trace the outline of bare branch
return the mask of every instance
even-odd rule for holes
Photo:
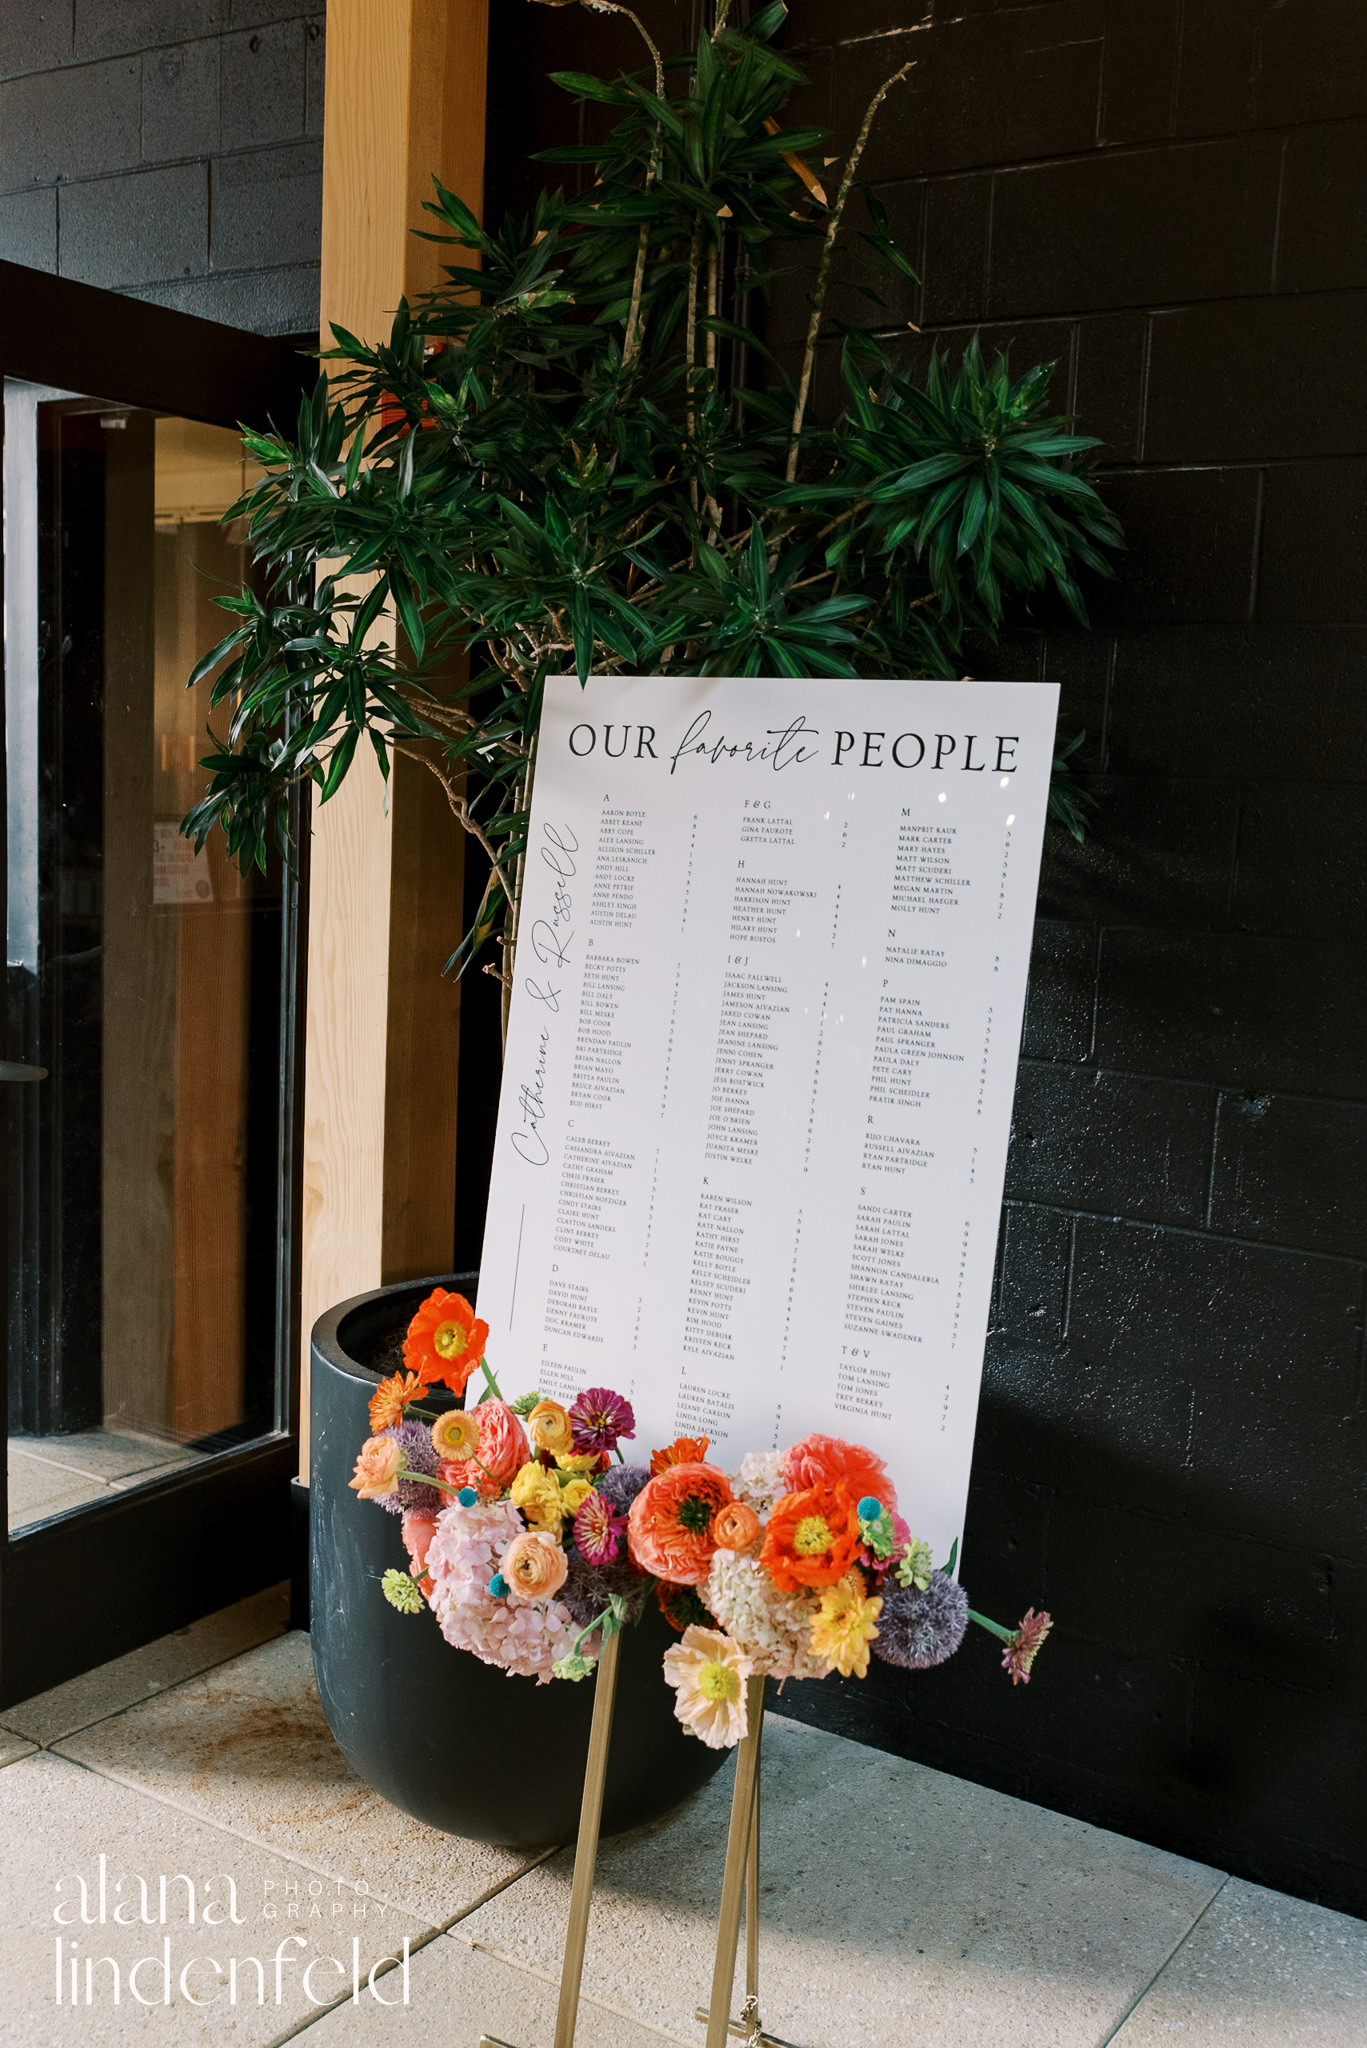
[[[799,387],[790,434],[786,479],[789,484],[795,480],[801,431],[811,385],[819,329],[824,312],[830,265],[840,224],[857,168],[869,138],[874,120],[883,100],[894,85],[907,77],[916,64],[913,59],[887,78],[874,94],[845,167],[834,208],[829,219],[821,253]]]

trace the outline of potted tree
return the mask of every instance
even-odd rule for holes
[[[577,190],[545,190],[530,218],[483,229],[457,196],[436,185],[436,233],[478,264],[396,316],[388,344],[370,348],[342,330],[294,433],[246,437],[265,474],[240,503],[260,574],[258,587],[221,600],[233,629],[199,666],[229,716],[207,794],[185,822],[198,844],[219,827],[240,862],[261,861],[299,783],[327,802],[362,745],[422,760],[488,866],[483,901],[448,970],[492,972],[501,981],[506,1020],[542,687],[548,674],[958,675],[969,633],[993,635],[1009,606],[1047,597],[1085,620],[1079,573],[1103,573],[1120,533],[1087,474],[1093,442],[1049,410],[1050,365],[1016,373],[970,346],[956,365],[934,351],[918,380],[878,328],[880,279],[915,276],[872,192],[856,190],[859,163],[879,108],[909,67],[884,81],[829,193],[815,129],[783,125],[801,71],[775,46],[781,3],[738,30],[723,1],[696,49],[666,60],[645,32],[641,72],[611,80],[559,73],[560,87],[594,108],[600,139],[545,154],[577,175]],[[365,1623],[348,1589],[383,1550],[377,1525],[344,1490],[360,1410],[378,1375],[355,1356],[405,1321],[421,1290],[391,1290],[319,1325],[314,1386],[314,1653],[334,1729],[358,1767],[394,1797],[446,1825],[504,1841],[551,1840],[571,1822],[588,1722],[586,1687],[537,1692],[415,1635],[377,1604]],[[494,1707],[561,1745],[570,1800],[564,1817],[454,1802],[397,1779],[389,1727],[435,1686],[452,1697],[430,1726]],[[624,1825],[668,1804],[714,1760],[679,1746],[666,1703],[654,1734],[647,1704],[617,1720],[640,1731],[639,1793],[607,1805],[606,1826]],[[790,361],[765,342],[765,305],[795,281],[807,289],[806,335]],[[1057,762],[1051,814],[1080,837],[1087,798],[1068,776],[1069,743]],[[871,302],[867,328],[828,318],[836,282]],[[658,1690],[658,1644],[642,1645],[641,1684]],[[469,677],[450,681],[454,655],[469,657]]]

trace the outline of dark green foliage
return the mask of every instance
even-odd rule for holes
[[[463,957],[506,929],[523,841],[542,685],[548,672],[943,677],[959,674],[966,631],[994,633],[1008,602],[1050,589],[1082,620],[1079,568],[1104,574],[1119,531],[1086,474],[1093,441],[1047,410],[1048,366],[1017,377],[970,346],[957,370],[937,354],[921,387],[871,335],[823,326],[824,295],[862,138],[832,206],[804,159],[822,135],[781,125],[799,71],[768,42],[784,14],[772,5],[744,33],[721,26],[687,57],[612,81],[562,73],[558,83],[616,117],[604,142],[545,154],[584,169],[584,191],[544,193],[532,218],[487,233],[441,185],[428,209],[471,268],[450,267],[447,287],[397,314],[388,345],[372,348],[335,329],[334,372],[302,409],[294,436],[246,437],[266,476],[240,502],[267,593],[221,599],[234,629],[200,665],[230,717],[207,795],[185,822],[198,843],[219,823],[239,861],[262,861],[292,783],[307,777],[326,801],[366,740],[386,771],[393,748],[425,759],[495,864],[488,895]],[[811,331],[795,385],[762,344],[762,304],[780,265],[813,273]],[[912,274],[869,194],[860,268]],[[1086,798],[1068,779],[1064,748],[1053,812],[1081,837]],[[471,683],[445,683],[460,652],[470,655]],[[814,401],[818,334],[826,417]]]

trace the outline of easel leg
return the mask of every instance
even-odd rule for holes
[[[597,1665],[594,1703],[554,2040],[554,2048],[573,2048],[594,1878],[621,1634],[613,1634],[605,1643]],[[480,2048],[509,2048],[492,2037],[481,2036]]]
[[[748,1734],[737,1755],[737,1769],[720,1913],[711,2007],[696,2009],[695,2018],[708,2027],[707,2048],[725,2040],[728,2035],[750,2048],[790,2048],[788,2044],[762,2030],[759,2007],[761,1748],[764,1681],[752,1679],[747,1699]],[[746,1990],[739,2020],[730,2019],[729,2008],[739,1934],[739,1913],[743,1884],[746,1922]],[[745,1772],[752,1783],[747,1807],[745,1803]]]
[[[745,1908],[746,1934],[746,1995],[741,2016],[757,2039],[759,2035],[759,2001],[758,1997],[760,1902],[760,1837],[762,1760],[757,1741],[754,1784],[746,1870]]]
[[[764,1694],[764,1677],[752,1676],[747,1682],[747,1734],[739,1746],[722,1889],[706,2048],[725,2048],[730,2024],[730,2006],[739,1936],[740,1913],[748,1876],[752,1882],[747,1932],[747,1990],[754,1990],[758,1961],[758,1835],[756,1806]]]

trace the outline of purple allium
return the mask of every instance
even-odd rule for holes
[[[382,1435],[397,1442],[404,1449],[408,1471],[437,1476],[439,1460],[432,1446],[430,1427],[415,1419],[410,1419],[381,1431]],[[412,1510],[433,1519],[452,1498],[441,1489],[406,1477],[401,1478],[395,1491],[379,1503],[393,1515]]]
[[[627,1524],[625,1515],[616,1513],[610,1501],[596,1490],[589,1493],[579,1507],[573,1522],[574,1541],[585,1560],[590,1566],[601,1567],[611,1563],[617,1556],[624,1538]]]
[[[594,1480],[594,1489],[609,1501],[615,1513],[625,1515],[636,1497],[648,1482],[651,1476],[647,1465],[624,1464],[611,1467]]]
[[[946,1661],[958,1649],[967,1628],[968,1597],[958,1583],[937,1570],[923,1593],[914,1586],[900,1587],[891,1573],[882,1582],[883,1605],[878,1618],[878,1635],[871,1645],[874,1654],[888,1663],[912,1669],[927,1669]]]
[[[568,1576],[557,1598],[568,1608],[577,1628],[587,1628],[605,1612],[611,1596],[624,1596],[638,1602],[643,1601],[648,1582],[630,1563],[624,1550],[612,1563],[599,1567],[590,1564],[575,1551],[570,1554]]]
[[[610,1389],[596,1387],[586,1390],[579,1395],[569,1409],[574,1451],[578,1455],[612,1452],[620,1438],[633,1438],[635,1430],[635,1418],[631,1403]]]

